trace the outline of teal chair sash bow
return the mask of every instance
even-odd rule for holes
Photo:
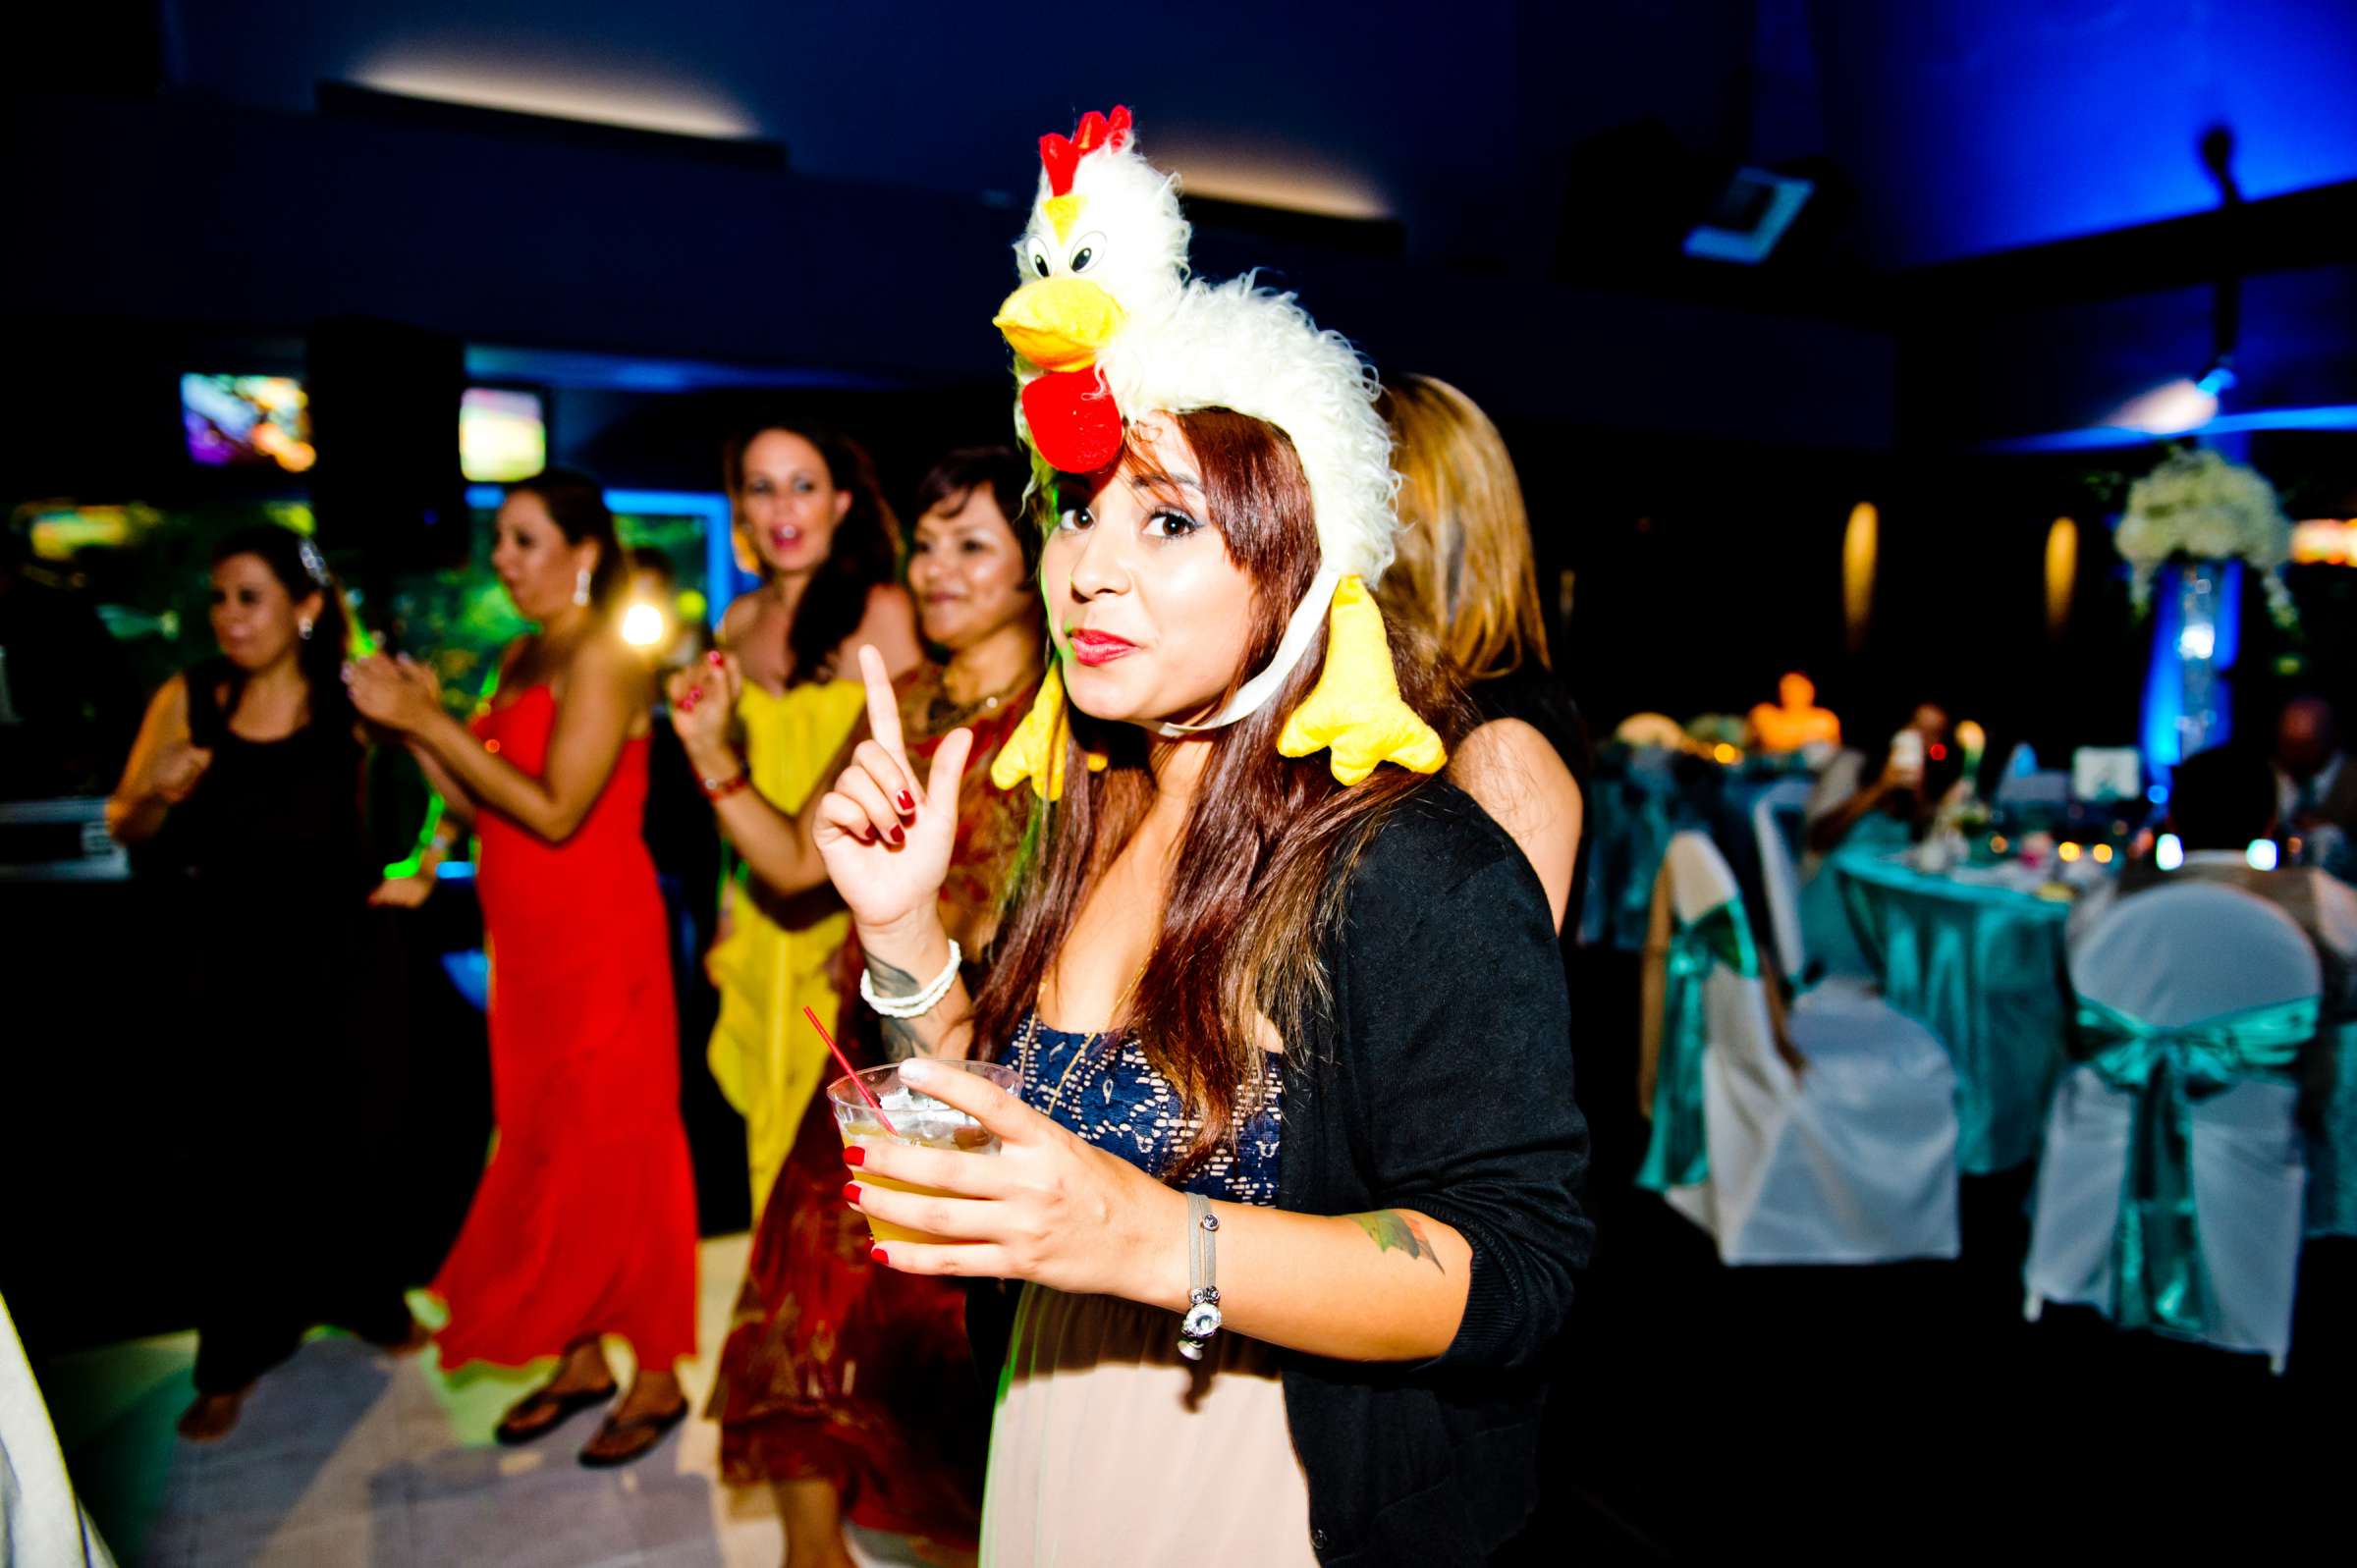
[[[1581,933],[1588,943],[1632,952],[1644,946],[1655,881],[1673,832],[1674,781],[1666,773],[1657,777],[1630,775],[1615,780],[1599,779],[1593,791],[1589,838],[1589,869]]]
[[[2112,1249],[2113,1321],[2123,1327],[2156,1329],[2198,1339],[2210,1327],[2211,1286],[2200,1244],[2191,1159],[2191,1105],[2245,1078],[2283,1076],[2318,1030],[2319,1002],[2313,998],[2273,1004],[2177,1026],[2155,1025],[2082,997],[2075,1015],[2080,1048],[2104,1082],[2136,1097]]]
[[[1653,1108],[1653,1130],[1646,1158],[1636,1179],[1641,1185],[1656,1191],[1698,1184],[1709,1176],[1703,1107],[1703,1056],[1709,1042],[1705,983],[1714,968],[1723,965],[1748,980],[1759,976],[1758,957],[1739,897],[1727,899],[1690,922],[1676,922],[1670,939]]]

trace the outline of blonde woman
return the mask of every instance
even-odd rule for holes
[[[1420,626],[1438,641],[1483,720],[1454,751],[1450,776],[1508,831],[1540,878],[1559,933],[1573,902],[1581,840],[1587,734],[1578,710],[1552,674],[1524,500],[1509,456],[1494,424],[1465,394],[1439,379],[1410,375],[1387,387],[1378,404],[1395,437],[1394,464],[1401,475],[1398,555],[1376,594],[1388,618]]]

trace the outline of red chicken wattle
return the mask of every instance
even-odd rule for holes
[[[1123,416],[1100,372],[1094,369],[1043,373],[1023,386],[1020,396],[1023,414],[1036,449],[1059,472],[1090,473],[1110,465],[1120,455],[1123,443]]]

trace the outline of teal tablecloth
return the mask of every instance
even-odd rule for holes
[[[1891,1004],[1931,1031],[1947,1051],[1958,1078],[1959,1170],[1983,1175],[2010,1168],[2036,1157],[2051,1092],[2064,1066],[2070,1002],[2064,932],[2069,906],[2017,889],[1920,872],[1880,854],[1844,849],[1832,856],[1823,874],[1836,876],[1855,935]]]

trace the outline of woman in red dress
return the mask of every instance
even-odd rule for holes
[[[617,633],[609,609],[628,572],[602,494],[588,477],[555,469],[512,488],[500,511],[493,567],[520,613],[539,625],[505,653],[493,705],[466,728],[444,712],[429,675],[407,661],[368,660],[352,671],[354,702],[366,717],[402,732],[445,798],[449,814],[471,823],[481,842],[477,880],[492,968],[489,1025],[497,1145],[463,1230],[434,1286],[452,1312],[439,1340],[445,1367],[476,1360],[515,1365],[561,1353],[555,1377],[509,1411],[496,1433],[503,1442],[526,1442],[616,1391],[600,1341],[612,1333],[631,1343],[637,1378],[579,1457],[587,1465],[623,1464],[648,1451],[687,1411],[675,1364],[694,1351],[696,1217],[688,1148],[679,1115],[676,1026],[662,900],[641,833],[651,717],[651,675]]]

